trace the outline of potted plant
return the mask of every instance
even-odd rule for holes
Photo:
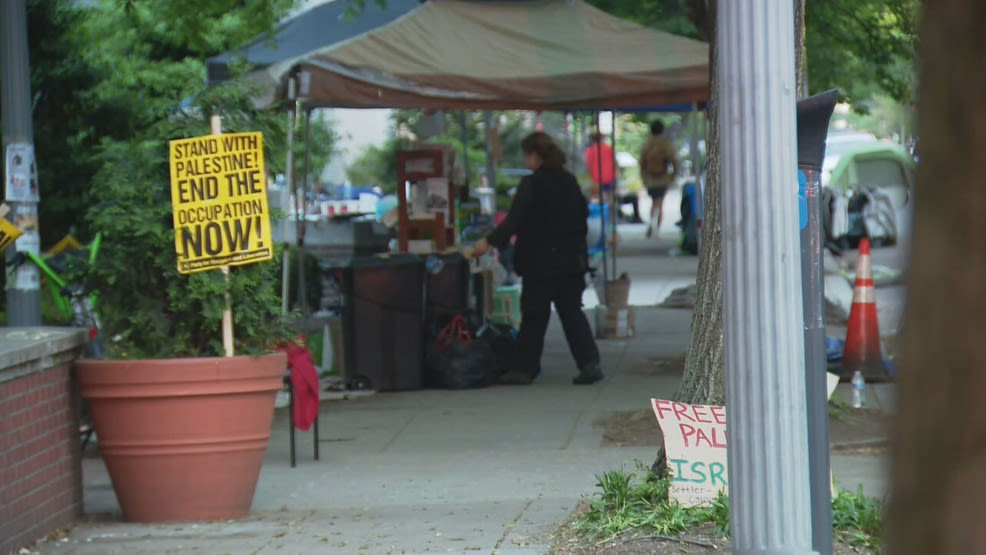
[[[227,280],[219,270],[183,275],[177,269],[168,164],[168,140],[210,134],[206,114],[220,113],[229,131],[262,131],[278,140],[272,114],[258,113],[239,95],[212,89],[200,91],[198,106],[169,114],[128,141],[106,141],[100,157],[101,167],[92,185],[87,221],[103,238],[100,253],[89,278],[96,293],[107,357],[100,360],[77,361],[77,376],[99,438],[99,445],[125,519],[142,522],[227,519],[243,516],[249,511],[271,429],[276,392],[281,388],[286,364],[285,356],[272,348],[292,334],[282,313],[279,292],[280,264],[272,261],[232,268]],[[225,357],[220,323],[228,301],[233,313],[236,357]]]

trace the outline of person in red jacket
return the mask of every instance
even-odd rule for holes
[[[592,143],[583,152],[587,171],[591,176],[593,184],[593,196],[604,195],[608,195],[615,187],[619,172],[614,155],[613,148],[605,142],[602,134],[597,132],[592,135]]]

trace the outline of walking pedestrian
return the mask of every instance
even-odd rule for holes
[[[646,236],[651,238],[656,216],[656,227],[659,231],[663,217],[663,199],[677,175],[678,169],[678,161],[672,144],[664,135],[664,124],[659,120],[654,120],[651,125],[651,135],[644,144],[639,157],[639,162],[642,180],[652,201],[652,206]]]
[[[548,134],[535,132],[525,138],[521,144],[527,168],[534,172],[521,181],[507,217],[494,231],[474,245],[475,255],[485,254],[491,246],[503,247],[516,235],[514,266],[522,281],[521,304],[522,317],[518,338],[519,359],[516,368],[501,376],[500,383],[520,385],[530,384],[539,372],[545,337],[553,303],[560,318],[569,347],[579,371],[572,383],[579,385],[591,384],[603,379],[599,353],[588,320],[582,310],[582,295],[585,288],[585,275],[588,271],[587,236],[588,204],[575,177],[565,169],[565,155]]]

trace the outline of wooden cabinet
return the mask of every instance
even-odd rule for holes
[[[398,242],[401,252],[408,252],[410,240],[432,240],[436,251],[442,251],[456,243],[455,224],[455,209],[456,189],[449,171],[452,152],[439,148],[402,151],[397,154],[398,236]]]

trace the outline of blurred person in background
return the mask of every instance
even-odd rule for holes
[[[656,227],[659,231],[663,217],[663,199],[678,173],[678,160],[672,144],[664,135],[664,126],[662,121],[656,120],[651,123],[651,135],[645,143],[638,158],[642,180],[647,191],[652,200],[652,206],[646,236],[650,237],[653,233],[656,219]]]

